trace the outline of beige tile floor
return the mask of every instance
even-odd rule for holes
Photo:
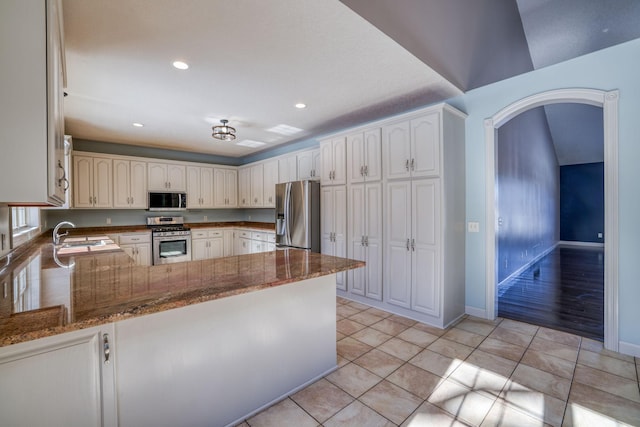
[[[494,322],[467,316],[453,327],[443,330],[338,297],[337,302],[337,334],[338,370],[241,423],[242,427],[352,426],[356,427],[399,426],[417,427],[452,426],[640,426],[640,391],[638,379],[640,360],[605,350],[600,342],[565,333],[506,319],[498,319]]]

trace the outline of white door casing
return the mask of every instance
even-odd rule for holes
[[[496,149],[497,129],[514,117],[528,110],[545,105],[561,103],[580,103],[603,108],[604,140],[605,234],[604,318],[604,346],[609,350],[618,351],[618,235],[618,116],[618,104],[619,94],[617,90],[610,91],[576,88],[553,90],[533,95],[515,102],[506,107],[484,122],[485,131],[486,169],[486,317],[493,320],[496,315],[497,298],[496,289],[496,216],[495,180],[496,166]]]

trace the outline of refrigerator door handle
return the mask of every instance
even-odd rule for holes
[[[284,211],[285,219],[285,230],[287,245],[291,245],[292,240],[291,239],[291,229],[290,225],[292,215],[291,206],[291,189],[292,185],[290,182],[286,184],[285,193],[285,213]]]

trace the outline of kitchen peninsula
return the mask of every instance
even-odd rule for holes
[[[293,249],[153,266],[139,266],[121,250],[58,257],[47,233],[14,256],[0,271],[0,283],[5,291],[0,307],[0,411],[3,423],[37,425],[45,419],[48,425],[87,425],[230,425],[336,368],[335,273],[363,266],[360,262]]]

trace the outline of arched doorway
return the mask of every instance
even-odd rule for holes
[[[605,199],[605,246],[604,309],[604,342],[606,349],[618,351],[618,230],[617,226],[618,186],[617,172],[618,166],[618,91],[604,91],[592,89],[561,89],[541,93],[519,100],[499,111],[492,117],[485,120],[486,176],[486,231],[486,314],[489,319],[494,319],[496,315],[496,284],[496,202],[495,191],[497,130],[505,123],[519,114],[540,106],[558,103],[579,103],[593,105],[602,108],[604,129]]]

